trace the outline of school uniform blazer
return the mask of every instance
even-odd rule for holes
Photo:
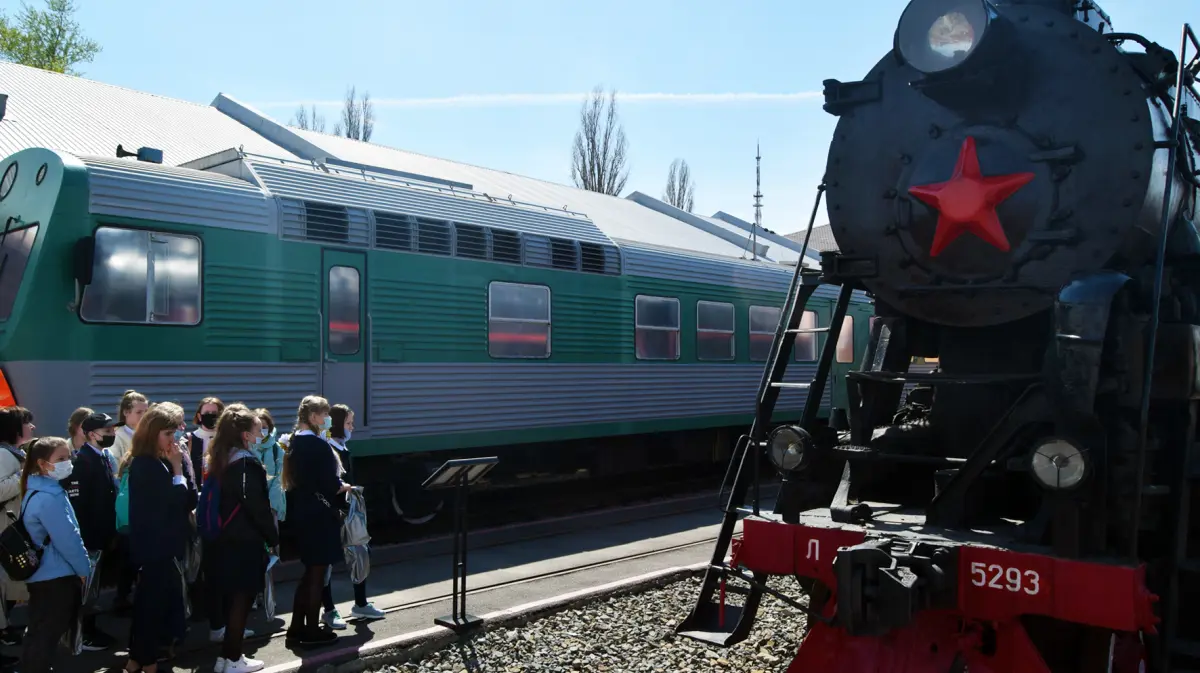
[[[331,437],[328,442],[335,451],[341,467],[340,474],[345,474],[350,483],[355,483],[352,459],[345,440]]]
[[[194,506],[193,494],[184,476],[174,476],[168,461],[148,456],[135,456],[129,464],[129,540],[132,561],[137,565],[183,558],[190,535],[190,505]]]
[[[89,444],[85,444],[76,456],[71,476],[64,483],[77,518],[85,546],[90,551],[107,550],[116,534],[116,516],[115,507],[118,491],[115,480],[110,474],[110,464],[105,457]]]
[[[268,493],[267,476],[263,465],[248,451],[243,450],[236,453],[222,475],[219,511],[222,519],[229,520],[217,541],[245,542],[263,544],[273,548],[279,544],[279,536],[274,522]]]
[[[309,431],[302,431],[291,436],[288,454],[290,483],[288,508],[290,519],[304,524],[295,528],[302,562],[306,565],[325,565],[337,563],[343,556],[340,539],[341,521],[338,508],[340,481],[338,476],[339,466],[334,452],[325,440]]]

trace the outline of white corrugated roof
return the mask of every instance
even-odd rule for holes
[[[291,154],[213,107],[164,97],[89,80],[7,62],[0,62],[0,94],[8,94],[6,113],[0,121],[0,157],[31,147],[43,147],[83,155],[114,157],[119,144],[132,152],[143,146],[164,150],[163,164],[176,165],[226,149],[242,146],[248,151],[293,158]]]
[[[343,160],[467,183],[476,191],[503,198],[510,196],[516,199],[584,213],[609,238],[738,258],[742,256],[744,249],[686,223],[650,209],[630,200],[497,170],[474,166],[338,136],[288,127],[304,140]],[[783,259],[795,260],[796,254],[788,250]],[[766,257],[774,259],[771,249]]]

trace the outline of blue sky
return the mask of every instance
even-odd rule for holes
[[[378,117],[373,142],[569,184],[570,148],[582,95],[596,85],[617,89],[619,110],[630,145],[630,177],[627,188],[661,196],[669,164],[676,157],[687,159],[696,178],[696,213],[724,210],[752,219],[755,141],[763,142],[764,225],[783,234],[802,228],[825,163],[826,145],[836,120],[821,110],[822,79],[859,80],[890,47],[895,23],[906,3],[898,0],[732,2],[711,0],[607,0],[595,4],[544,0],[428,2],[391,1],[225,0],[187,3],[156,0],[78,0],[80,24],[105,48],[93,63],[80,66],[87,78],[206,104],[222,91],[286,122],[300,100],[317,102],[330,128],[347,85],[371,91]],[[1194,0],[1100,0],[1120,30],[1140,32],[1174,50],[1183,21],[1200,22],[1200,8]],[[0,7],[12,13],[20,2],[0,0]],[[674,98],[645,94],[684,94]]]

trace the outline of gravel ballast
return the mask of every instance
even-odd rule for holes
[[[368,668],[383,673],[515,673],[525,671],[556,673],[606,671],[614,673],[655,672],[670,673],[719,671],[724,672],[776,673],[785,670],[798,648],[803,632],[805,615],[769,595],[763,597],[755,625],[747,640],[731,648],[720,648],[675,635],[674,628],[690,611],[698,593],[701,579],[694,577],[651,590],[600,600],[576,609],[567,610],[512,628],[498,628],[448,646],[413,660]],[[801,590],[791,578],[774,578],[772,587],[800,600]]]

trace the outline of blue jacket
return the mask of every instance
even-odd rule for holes
[[[90,563],[74,512],[65,490],[58,481],[41,475],[31,475],[28,480],[27,489],[23,501],[23,521],[35,546],[41,548],[48,535],[50,540],[44,551],[40,567],[27,582],[31,583],[72,576],[84,577],[90,574]]]
[[[259,452],[258,456],[266,471],[268,484],[268,494],[271,508],[281,522],[286,519],[286,494],[283,488],[281,476],[285,451],[276,438],[274,434],[271,435],[272,442],[270,446]]]

